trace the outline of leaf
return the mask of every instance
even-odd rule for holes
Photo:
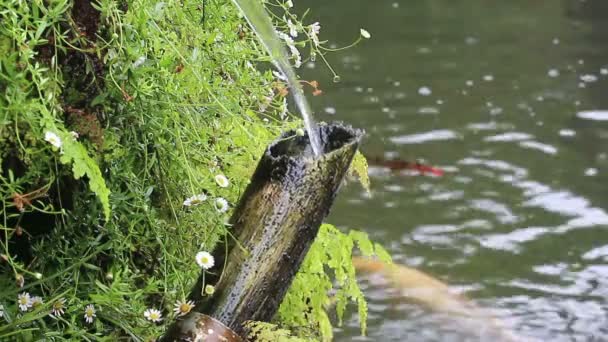
[[[357,151],[352,161],[351,165],[349,169],[349,174],[357,177],[360,183],[367,192],[370,193],[370,181],[368,173],[368,165],[367,161],[365,157],[361,152]]]
[[[293,336],[289,330],[280,328],[276,325],[271,323],[256,321],[245,321],[245,326],[249,331],[247,338],[249,340],[261,342],[272,342],[276,341],[287,342],[301,342],[312,341],[309,339],[305,339]]]
[[[86,174],[90,189],[97,195],[102,205],[104,213],[105,219],[109,219],[110,213],[110,208],[109,199],[110,191],[107,187],[99,167],[95,161],[88,154],[86,148],[71,135],[64,130],[57,127],[51,114],[43,110],[44,119],[42,121],[45,132],[52,132],[56,134],[60,137],[62,142],[61,149],[61,155],[59,159],[62,164],[68,165],[72,164],[72,171],[74,179],[79,179]]]
[[[361,333],[365,335],[367,324],[367,304],[363,294],[357,283],[356,276],[356,271],[352,261],[353,248],[357,246],[365,256],[377,255],[381,260],[390,260],[390,256],[381,246],[370,241],[366,233],[353,230],[346,235],[330,224],[323,224],[320,228],[317,236],[281,305],[278,315],[281,321],[289,326],[298,327],[304,326],[320,332],[322,340],[332,340],[332,326],[327,312],[329,303],[334,303],[336,316],[340,325],[348,303],[356,303],[360,321]],[[302,312],[306,312],[306,321],[302,316]],[[332,297],[328,296],[331,292],[336,294]]]

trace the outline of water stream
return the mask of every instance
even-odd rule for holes
[[[302,87],[296,74],[289,61],[285,46],[278,36],[270,19],[261,1],[251,0],[232,0],[241,11],[269,54],[275,65],[286,78],[295,102],[303,118],[306,130],[309,137],[314,155],[318,156],[322,154],[320,140],[317,126],[312,115],[312,110],[304,94]]]

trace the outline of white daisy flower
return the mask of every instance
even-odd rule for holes
[[[290,35],[294,38],[296,38],[298,35],[298,26],[295,24],[289,19],[287,19],[286,21],[289,29]]]
[[[144,313],[145,318],[153,322],[160,322],[162,319],[162,315],[160,311],[156,309],[147,309]]]
[[[319,45],[319,40],[318,35],[320,31],[321,26],[320,26],[319,22],[312,23],[314,24],[309,25],[309,33],[316,47],[317,46]]]
[[[206,285],[204,289],[205,294],[209,295],[213,295],[215,291],[215,287],[212,285]]]
[[[42,297],[38,296],[35,296],[31,298],[32,307],[35,308],[43,304],[44,303]]]
[[[189,197],[185,201],[184,199],[183,205],[188,207],[193,206],[199,205],[207,199],[207,196],[204,194],[200,194]]]
[[[229,186],[229,181],[226,176],[222,175],[224,174],[219,174],[214,177],[216,182],[219,186],[224,188]]]
[[[360,34],[363,38],[367,39],[371,38],[371,34],[366,30],[362,28],[360,30]]]
[[[27,293],[29,292],[19,293],[17,302],[20,310],[22,311],[26,311],[30,308],[32,307],[32,300],[29,293]]]
[[[65,312],[66,307],[65,304],[65,299],[63,298],[61,298],[59,299],[53,303],[51,312],[54,316],[58,317],[64,314]]]
[[[194,307],[194,302],[189,300],[187,301],[177,301],[174,307],[174,311],[177,316],[182,316],[188,314]]]
[[[46,132],[45,133],[45,137],[44,139],[52,145],[57,148],[61,148],[62,144],[62,142],[60,138],[57,134],[53,132],[48,131]]]
[[[215,206],[217,211],[221,213],[223,213],[227,211],[229,207],[228,203],[225,199],[220,197],[215,200]]]
[[[91,324],[96,316],[96,311],[93,304],[90,304],[86,306],[84,312],[84,318],[86,322],[87,323]]]
[[[214,257],[209,253],[205,251],[201,251],[196,254],[195,259],[198,265],[203,268],[205,269],[209,269],[213,267],[214,265]]]
[[[301,66],[302,61],[300,53],[295,44],[294,40],[288,35],[282,32],[278,31],[277,30],[277,35],[282,39],[284,40],[289,49],[291,53],[293,58],[295,58],[294,66],[297,68]]]

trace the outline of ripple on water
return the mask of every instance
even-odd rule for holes
[[[581,119],[597,121],[608,121],[608,110],[594,110],[590,111],[582,111],[577,113],[577,117]]]
[[[608,315],[605,308],[594,300],[587,300],[565,296],[553,295],[545,297],[522,295],[498,299],[499,306],[512,308],[511,313],[512,323],[518,327],[525,335],[543,340],[550,338],[554,341],[603,341],[601,333],[607,333]],[[595,332],[596,339],[591,338]]]
[[[503,142],[518,141],[531,139],[534,137],[531,135],[526,133],[520,132],[508,132],[506,133],[500,134],[484,138],[484,141],[489,142]]]
[[[485,122],[471,123],[466,126],[470,130],[476,131],[497,130],[506,130],[513,129],[513,125],[509,123],[505,123],[493,121],[489,121],[491,122]]]
[[[555,147],[551,145],[534,141],[521,141],[520,143],[519,141],[519,146],[526,148],[533,149],[543,152],[547,154],[554,155],[558,153],[558,149]]]
[[[396,136],[394,137],[389,137],[390,141],[396,144],[417,144],[435,141],[453,140],[458,138],[458,135],[454,131],[445,129],[443,130],[435,130],[423,133]]]
[[[473,208],[490,213],[495,215],[497,221],[503,224],[510,224],[515,223],[519,221],[518,217],[504,204],[498,202],[494,200],[485,198],[486,199],[476,199],[470,201],[470,206]]]
[[[538,237],[545,234],[550,230],[546,227],[529,227],[527,228],[520,228],[505,234],[490,234],[479,237],[479,241],[482,246],[492,249],[510,251],[516,253],[520,252],[521,247],[519,245],[524,242],[533,241]]]

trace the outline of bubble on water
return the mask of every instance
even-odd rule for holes
[[[559,135],[563,137],[572,137],[576,135],[576,131],[575,131],[571,129],[562,129],[559,131]]]
[[[547,74],[549,75],[547,76],[554,78],[559,76],[560,74],[559,70],[555,69],[550,69]]]
[[[398,87],[401,85],[400,81],[394,81],[393,84],[393,86]]]
[[[603,75],[608,75],[608,69],[606,68],[601,68],[600,70],[600,74]]]
[[[373,88],[369,87],[365,90],[369,93],[371,93],[375,90]]]
[[[393,2],[392,5],[393,8],[399,8],[399,3],[395,2]]]
[[[542,102],[544,101],[544,97],[542,96],[538,96],[536,99],[537,101]]]
[[[465,43],[468,45],[474,45],[478,43],[479,41],[479,39],[475,37],[469,36],[465,38]]]
[[[494,76],[490,74],[483,76],[483,80],[487,82],[490,82],[494,80]]]
[[[489,101],[485,103],[486,107],[490,108],[493,107],[493,103]]]
[[[424,86],[418,89],[418,93],[423,96],[427,96],[432,94],[431,88]]]
[[[325,107],[324,110],[327,114],[333,115],[336,114],[336,109],[333,107]]]
[[[574,105],[578,107],[579,105],[580,107],[581,102],[577,100],[577,101],[574,102]]]
[[[335,75],[333,78],[333,82],[335,83],[339,83],[341,81],[341,77],[339,75]]]
[[[468,91],[464,90],[461,91],[462,95],[466,95],[464,96],[468,95]]]
[[[584,63],[585,63],[583,59],[580,59],[576,62],[580,65],[584,65]]]
[[[354,91],[359,93],[363,92],[363,88],[358,86],[357,88],[356,86],[354,90],[356,90]]]
[[[595,168],[587,168],[584,172],[585,176],[596,176],[598,172],[599,171]]]
[[[579,88],[586,88],[586,84],[584,82],[580,82],[578,85]]]
[[[474,81],[472,80],[468,80],[464,83],[468,86],[471,87],[474,85]]]
[[[595,82],[599,79],[598,78],[596,75],[590,74],[587,74],[580,76],[580,80],[584,82],[589,83]]]
[[[381,111],[384,113],[389,113],[390,109],[389,107],[382,107]]]
[[[436,103],[439,105],[441,105],[445,102],[441,99],[437,99],[439,100],[436,100]]]
[[[494,116],[496,115],[500,115],[503,111],[503,109],[499,107],[495,107],[490,110],[490,114]]]
[[[367,103],[379,103],[379,97],[377,96],[369,96],[364,99],[364,101]]]
[[[439,114],[439,109],[435,107],[421,107],[420,109],[419,107],[418,113],[423,114]]]
[[[558,45],[560,42],[561,41],[557,38],[554,38],[552,41],[552,42],[554,45]]]
[[[421,47],[417,49],[417,52],[420,54],[427,54],[431,53],[432,50],[430,48],[426,47]]]

